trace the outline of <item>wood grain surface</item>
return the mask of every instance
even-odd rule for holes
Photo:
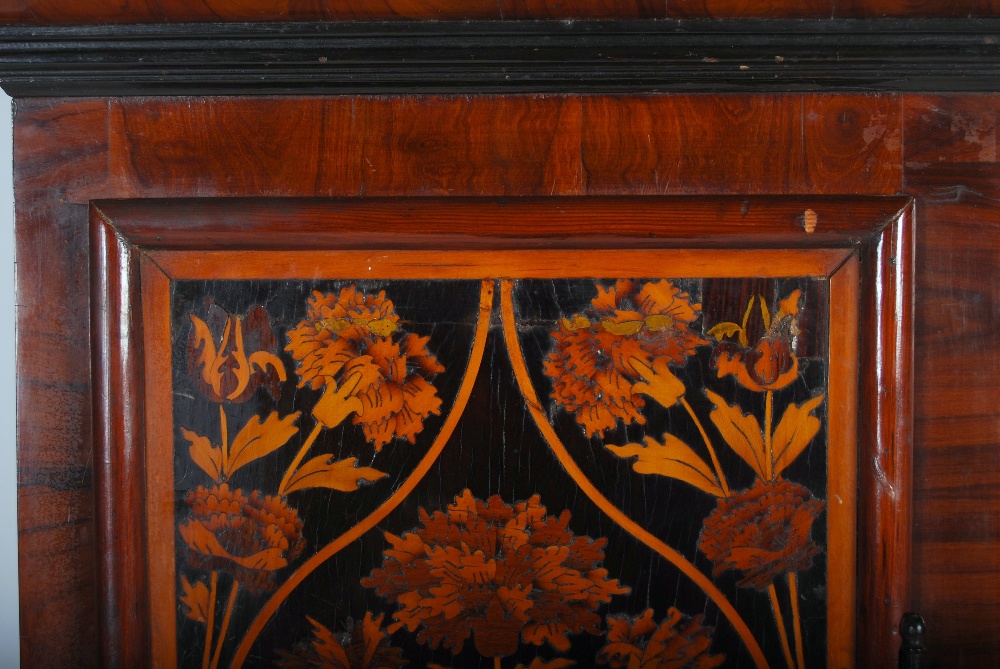
[[[938,666],[971,667],[990,666],[1000,647],[1000,627],[982,622],[1000,617],[1000,458],[1000,409],[994,399],[1000,386],[1000,352],[997,347],[997,333],[1000,329],[1000,220],[1000,167],[998,163],[997,112],[1000,95],[982,96],[925,96],[906,99],[905,148],[906,190],[918,195],[916,316],[918,324],[916,346],[922,353],[915,360],[916,398],[914,607],[923,613],[927,623],[929,647]]]
[[[716,96],[678,95],[672,96],[602,97],[584,98],[582,153],[589,194],[662,193],[681,194],[735,192],[754,194],[773,193],[846,193],[891,194],[901,191],[901,146],[899,98],[893,96],[809,95]]]
[[[1000,381],[997,346],[1000,221],[996,134],[997,96],[787,95],[772,96],[522,97],[332,98],[308,100],[213,99],[19,100],[14,122],[17,219],[19,499],[22,638],[24,667],[97,666],[96,603],[91,455],[87,203],[91,199],[132,197],[381,195],[722,194],[835,192],[879,195],[916,194],[916,317],[913,606],[927,619],[931,651],[939,666],[981,667],[1000,651],[997,629],[1000,542],[1000,471],[996,463],[1000,421],[994,400]],[[128,16],[135,3],[127,3],[117,16]]]
[[[0,23],[48,25],[71,24],[238,21],[406,20],[521,19],[565,18],[580,19],[615,18],[794,18],[910,16],[939,17],[993,16],[1000,14],[997,0],[804,0],[581,0],[573,3],[562,0],[466,0],[460,3],[443,0],[285,0],[278,2],[263,0],[120,0],[112,4],[102,0],[75,0],[70,3],[58,0],[15,0],[0,7]]]
[[[145,664],[150,656],[148,616],[148,585],[145,544],[146,534],[145,514],[136,512],[145,508],[145,403],[136,400],[144,395],[143,335],[138,251],[100,216],[91,216],[90,234],[92,379],[95,499],[98,511],[95,519],[98,583],[99,643],[101,667],[136,667]]]
[[[86,199],[93,193],[107,190],[107,104],[103,101],[78,101],[68,104],[45,100],[18,101],[16,105],[14,173],[16,197],[17,321],[17,382],[20,616],[23,666],[97,666],[96,598],[89,346],[89,285]]]

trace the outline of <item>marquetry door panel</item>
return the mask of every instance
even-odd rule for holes
[[[907,351],[861,323],[886,318],[885,299],[906,301],[906,203],[903,199],[827,200],[621,199],[584,199],[510,202],[415,200],[390,202],[102,203],[93,210],[98,406],[102,468],[98,486],[104,534],[104,637],[109,661],[171,667],[311,666],[334,661],[356,666],[529,667],[596,666],[849,666],[878,615],[853,621],[860,588],[893,593],[893,575],[856,556],[859,500],[869,498],[892,514],[902,498],[886,499],[873,480],[857,480],[857,459],[883,444],[879,429],[906,430],[906,418],[869,393]],[[906,546],[882,543],[877,524],[864,524],[862,550],[894,555]],[[454,219],[476,221],[474,237],[448,236]],[[629,221],[610,234],[593,235],[615,214]],[[578,236],[546,240],[570,226]],[[379,227],[381,238],[355,232]]]

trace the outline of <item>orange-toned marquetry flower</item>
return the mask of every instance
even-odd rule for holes
[[[710,669],[722,665],[726,655],[712,655],[708,653],[713,629],[702,625],[703,616],[689,617],[671,606],[666,617],[658,626],[654,620],[652,609],[647,609],[640,617],[607,616],[607,644],[599,651],[597,659],[599,664],[606,664],[616,669]]]
[[[445,369],[427,349],[429,338],[403,332],[392,301],[385,298],[384,290],[375,295],[360,292],[353,285],[341,290],[339,294],[314,292],[309,300],[307,317],[288,333],[289,344],[286,348],[298,362],[299,387],[308,385],[315,389],[324,388],[324,395],[313,414],[326,427],[335,427],[348,413],[354,413],[353,423],[362,426],[365,436],[379,449],[394,437],[414,442],[428,415],[439,414],[441,401],[429,379]]]
[[[249,399],[260,385],[266,388],[277,398],[280,383],[286,379],[284,366],[274,352],[278,344],[270,326],[268,315],[263,307],[253,307],[244,318],[227,312],[214,303],[208,309],[206,322],[193,314],[189,315],[193,324],[188,346],[188,364],[190,373],[200,391],[213,402],[243,402]]]
[[[548,517],[537,494],[526,501],[506,505],[498,495],[482,502],[466,490],[443,512],[428,513],[420,508],[422,526],[399,537],[385,533],[391,547],[386,550],[383,565],[361,583],[400,605],[390,632],[405,626],[411,632],[421,628],[417,639],[434,647],[444,646],[457,655],[471,635],[476,650],[485,657],[502,657],[515,653],[520,642],[537,645],[547,642],[560,652],[570,649],[568,635],[584,632],[599,634],[601,620],[595,610],[615,595],[629,593],[601,567],[606,540],[574,535],[568,528],[570,512]]]
[[[718,499],[716,509],[706,518],[697,546],[714,564],[713,573],[716,577],[730,568],[743,573],[738,585],[764,591],[780,574],[805,570],[811,567],[813,557],[821,550],[810,537],[813,523],[824,507],[824,502],[814,498],[807,488],[786,480],[767,482],[758,480],[752,488],[734,493],[730,497]]]
[[[689,295],[667,280],[638,284],[627,280],[620,280],[612,287],[597,286],[597,295],[584,313],[561,319],[558,327],[550,333],[555,343],[544,364],[545,373],[553,380],[553,399],[575,416],[588,435],[611,429],[621,420],[627,423],[645,423],[640,411],[645,402],[633,384],[649,382],[652,370],[670,364],[682,364],[698,345],[709,343],[689,326],[698,318],[701,304],[691,304]]]
[[[272,591],[275,585],[276,571],[286,566],[301,554],[306,544],[302,536],[303,525],[296,511],[278,497],[261,495],[258,491],[253,491],[248,498],[240,489],[233,490],[226,483],[212,488],[198,487],[187,495],[186,502],[190,509],[189,516],[177,527],[188,549],[188,562],[194,569],[226,571],[233,574],[234,578],[248,591],[256,593]]]
[[[274,665],[283,669],[393,669],[408,665],[401,649],[390,645],[388,636],[381,626],[384,613],[375,618],[367,611],[360,625],[348,618],[345,633],[337,634],[311,618],[306,618],[313,627],[311,640],[296,645],[291,651],[281,650],[277,651],[281,659],[275,661]]]
[[[798,373],[798,360],[794,351],[794,342],[798,333],[798,316],[801,291],[796,290],[778,303],[778,311],[772,317],[763,297],[758,298],[764,332],[751,346],[747,330],[748,321],[756,298],[751,298],[740,324],[729,322],[718,323],[708,331],[719,341],[713,352],[712,364],[717,370],[719,379],[728,374],[734,375],[740,384],[753,391],[778,390],[787,386],[794,381]]]

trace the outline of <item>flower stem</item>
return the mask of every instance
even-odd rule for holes
[[[212,661],[209,669],[217,669],[221,655],[221,651],[225,641],[227,631],[230,621],[239,587],[238,581],[234,580],[233,585],[221,625],[218,640]]]
[[[765,398],[765,424],[764,431],[766,462],[765,461],[767,481],[773,481],[775,477],[773,469],[774,464],[773,453],[772,433],[773,411],[773,391],[767,390]]]
[[[209,665],[211,653],[211,648],[213,637],[215,613],[215,603],[217,596],[217,589],[218,571],[212,571],[210,579],[209,605],[207,617],[207,628],[205,644],[203,655],[202,669],[209,669]]]
[[[694,422],[702,437],[710,456],[719,482],[725,497],[729,497],[731,492],[714,449],[704,428],[693,409],[685,398],[681,397],[680,401]]]
[[[499,656],[494,656],[494,669],[501,669],[501,657]]]
[[[775,587],[772,581],[768,588],[768,591],[776,625],[778,629],[782,649],[787,665],[789,669],[795,669],[795,665],[793,661],[790,649],[786,630],[781,612]]]
[[[797,584],[797,575],[795,571],[787,573],[792,612],[794,635],[796,650],[796,657],[798,665],[798,669],[805,669],[804,652],[802,638],[801,621],[799,611],[798,593]]]
[[[299,466],[307,453],[314,443],[323,427],[322,423],[317,422],[312,431],[303,444],[284,476],[279,485],[277,493],[279,497],[284,496],[286,488],[291,480],[292,476]]]
[[[222,470],[220,473],[222,477],[226,476],[228,468],[229,453],[228,436],[228,420],[221,402],[219,406],[221,433],[221,438]]]

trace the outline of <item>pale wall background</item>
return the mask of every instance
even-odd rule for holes
[[[14,281],[12,151],[11,135],[12,127],[11,99],[0,91],[0,510],[0,565],[0,667],[5,669],[19,666],[16,513],[16,451],[14,363]]]

